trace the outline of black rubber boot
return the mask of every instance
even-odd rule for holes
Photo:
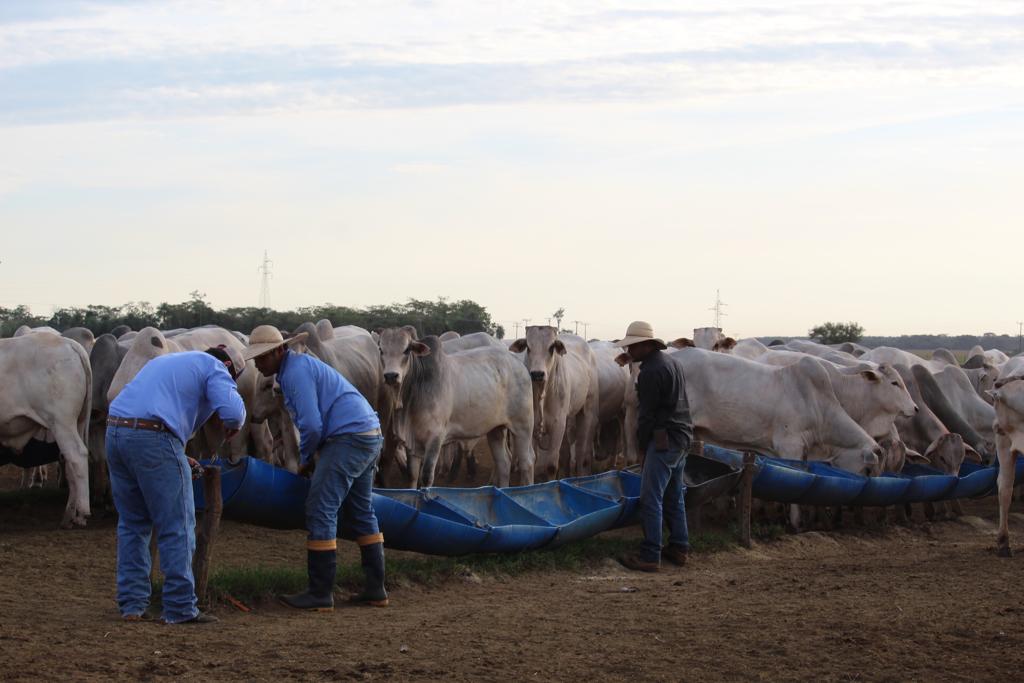
[[[333,611],[334,606],[333,593],[337,563],[335,550],[316,551],[307,549],[309,587],[306,592],[292,595],[282,596],[281,600],[285,605],[298,609],[327,612]]]
[[[362,592],[350,598],[353,603],[378,607],[387,607],[389,603],[388,597],[385,587],[385,562],[383,542],[360,546],[361,562],[365,579],[364,588]]]

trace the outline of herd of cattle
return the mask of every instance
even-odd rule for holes
[[[828,346],[802,340],[766,346],[755,339],[733,340],[712,327],[670,342],[669,354],[682,365],[697,440],[800,460],[823,460],[849,471],[871,476],[900,471],[906,461],[920,462],[956,474],[965,459],[999,463],[999,546],[1008,552],[1007,514],[1013,481],[1013,457],[1024,450],[1024,357],[975,347],[961,366],[951,352],[936,349],[930,360],[889,346],[871,349],[855,344]],[[309,333],[294,349],[317,357],[345,376],[379,412],[386,436],[380,483],[428,487],[463,460],[471,463],[474,444],[485,437],[493,459],[492,484],[527,483],[637,463],[635,377],[638,370],[613,342],[583,339],[548,326],[528,326],[525,337],[505,342],[484,333],[419,337],[413,326],[371,331],[321,320],[292,331]],[[14,461],[47,443],[60,452],[70,493],[63,524],[84,525],[93,500],[107,497],[104,438],[108,404],[148,360],[163,354],[225,345],[244,351],[248,335],[215,327],[160,331],[119,329],[96,338],[84,327],[63,331],[23,327],[10,339],[0,339],[0,462]],[[218,452],[232,460],[247,453],[295,471],[298,461],[298,437],[272,377],[261,377],[251,360],[237,385],[247,407],[247,422],[236,438],[226,442],[215,424],[209,424],[188,443],[192,454],[206,457]]]

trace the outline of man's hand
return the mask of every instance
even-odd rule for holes
[[[300,476],[308,478],[311,477],[316,465],[314,460],[312,458],[304,464],[302,464],[298,467],[297,474]]]
[[[198,479],[202,477],[204,473],[204,470],[200,463],[196,459],[186,456],[188,462],[191,469],[192,479]]]
[[[668,435],[666,429],[656,429],[653,433],[655,449],[661,451],[668,450],[670,446]]]

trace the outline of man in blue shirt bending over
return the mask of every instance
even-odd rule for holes
[[[274,326],[264,325],[253,329],[246,358],[253,358],[259,371],[266,376],[277,375],[285,405],[300,434],[300,474],[313,473],[306,505],[308,588],[307,592],[282,597],[283,603],[294,608],[332,612],[336,564],[338,513],[344,512],[343,523],[352,530],[360,547],[365,586],[363,592],[351,598],[356,603],[381,607],[389,605],[384,585],[385,571],[383,540],[372,505],[372,484],[383,441],[378,416],[364,397],[337,371],[314,357],[290,351],[287,346],[305,338],[305,332],[286,340]],[[314,470],[313,455],[320,454]]]
[[[161,569],[165,577],[163,592],[164,622],[169,623],[208,623],[217,619],[198,610],[192,568],[195,545],[195,514],[191,471],[198,471],[198,463],[185,455],[184,444],[216,413],[228,430],[229,437],[243,425],[246,412],[235,381],[245,364],[235,349],[212,348],[204,352],[194,351],[161,356],[150,360],[110,403],[106,437],[107,457],[113,497],[118,514],[117,600],[123,618],[128,622],[148,619],[151,561],[149,542],[155,525]]]

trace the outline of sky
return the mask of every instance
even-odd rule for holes
[[[216,307],[258,305],[263,251],[272,259],[271,304],[280,309],[327,303],[361,306],[440,296],[481,302],[512,334],[514,321],[544,322],[559,307],[591,337],[618,338],[632,319],[650,320],[659,336],[673,338],[712,324],[716,290],[726,304],[722,327],[732,335],[799,335],[825,320],[858,321],[868,334],[1016,332],[1024,310],[1017,297],[1024,232],[1024,5],[1019,0],[945,1],[528,2],[412,1],[408,2],[4,0],[0,5],[0,307],[25,303],[41,315],[61,306],[183,301],[197,289]]]

